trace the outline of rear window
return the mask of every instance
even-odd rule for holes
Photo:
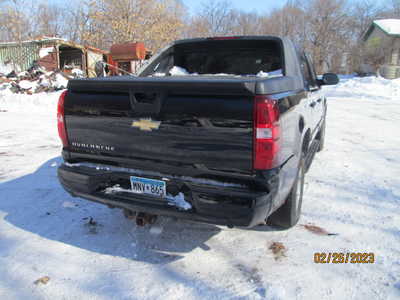
[[[199,42],[187,43],[175,45],[168,54],[152,63],[149,67],[145,69],[142,76],[160,76],[183,75],[219,75],[260,76],[264,77],[270,75],[282,75],[283,70],[282,48],[280,42],[273,40],[242,40],[211,40]]]

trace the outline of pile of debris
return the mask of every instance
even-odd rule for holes
[[[51,92],[67,88],[68,80],[77,77],[81,77],[81,72],[71,72],[71,74],[67,74],[58,70],[49,72],[48,72],[36,64],[26,71],[16,73],[13,69],[11,72],[9,68],[0,68],[0,90],[4,90],[9,89],[11,92],[16,93],[30,94],[44,92]]]

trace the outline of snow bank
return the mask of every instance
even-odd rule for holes
[[[0,77],[0,90],[8,90],[12,92],[17,94],[22,93],[29,94],[45,92],[51,92],[62,89],[66,88],[68,84],[68,79],[73,78],[66,74],[51,72],[44,73],[44,70],[35,70],[30,73],[26,71],[17,74],[17,78],[12,78]]]
[[[11,92],[11,91],[7,89],[5,90],[0,90],[0,110],[4,111],[31,112],[43,112],[52,114],[56,114],[58,99],[62,91],[60,91],[49,93],[40,93],[31,95],[23,94],[16,94]]]
[[[13,71],[13,67],[9,64],[7,65],[3,65],[5,64],[0,63],[0,73],[4,74],[8,74],[12,72]]]
[[[340,80],[341,81],[342,81],[355,78],[356,76],[357,78],[357,74],[355,73],[353,74],[338,74],[338,76]]]
[[[65,77],[60,74],[56,74],[56,79],[53,85],[54,85],[54,87],[62,89],[67,87],[68,81],[69,80],[65,78]]]
[[[37,87],[37,83],[34,81],[23,80],[19,82],[19,86],[23,89],[33,89],[33,90]]]
[[[324,91],[328,94],[329,97],[349,97],[362,99],[365,98],[380,100],[381,99],[400,99],[400,79],[393,80],[389,80],[379,77],[355,77],[352,78],[341,80],[339,84],[335,86],[328,86],[324,87]]]

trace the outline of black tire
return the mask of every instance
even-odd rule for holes
[[[325,134],[326,124],[326,120],[324,120],[319,133],[318,135],[319,145],[317,151],[318,152],[322,151],[324,148]]]
[[[284,204],[268,217],[267,224],[280,227],[286,229],[290,228],[296,225],[300,219],[302,202],[304,188],[305,166],[304,155],[300,160],[298,172],[296,179],[292,188]]]

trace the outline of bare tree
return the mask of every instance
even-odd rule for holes
[[[385,7],[384,17],[389,18],[400,18],[400,0],[387,0],[385,4],[386,4]]]
[[[24,12],[23,9],[27,1],[21,0],[13,0],[11,1],[3,1],[1,4],[0,21],[0,25],[2,40],[7,41],[22,41],[28,37],[28,33],[30,26],[29,21]]]
[[[64,12],[62,8],[56,5],[50,4],[46,4],[40,3],[35,11],[36,11],[34,20],[37,25],[37,31],[36,29],[37,34],[42,35],[50,36],[59,37],[63,36],[64,32],[64,23],[63,25]]]
[[[383,8],[379,6],[377,2],[372,0],[360,0],[355,2],[351,10],[352,23],[351,26],[355,34],[354,38],[360,40],[363,36],[365,32],[374,20],[383,16],[384,15]]]
[[[210,0],[210,1],[202,3],[202,7],[199,13],[194,17],[192,19],[188,29],[188,35],[193,37],[216,36],[221,36],[233,34],[235,30],[235,23],[234,25],[236,13],[229,1],[216,1]]]
[[[394,17],[399,18],[400,18],[400,0],[392,0],[392,4],[394,11]]]
[[[363,38],[367,30],[374,20],[380,18],[384,16],[384,9],[376,1],[368,0],[360,0],[354,3],[350,12],[351,18],[350,27],[352,35],[351,44],[351,58],[349,62],[351,71],[362,72],[362,65],[366,63],[366,55]],[[377,53],[377,57],[381,55]]]
[[[305,12],[298,1],[288,1],[282,8],[273,10],[269,16],[263,19],[263,33],[289,37],[298,44],[303,45],[305,40],[306,21],[306,16]]]
[[[84,0],[82,1],[78,1],[74,2],[67,8],[66,13],[66,18],[68,21],[68,26],[65,26],[65,37],[70,40],[79,43],[85,43],[84,39],[85,33],[90,27],[89,0]]]
[[[316,66],[317,72],[321,73],[328,70],[337,71],[339,67],[342,63],[345,55],[348,51],[348,43],[350,39],[350,19],[347,13],[347,4],[345,0],[310,0],[305,4],[304,9],[306,13],[307,27],[305,31],[306,35],[306,47],[312,55]]]
[[[249,12],[237,11],[232,11],[232,15],[233,19],[232,24],[233,33],[239,35],[257,35],[262,34],[263,25],[261,20],[263,19],[256,13],[254,12],[247,13]]]
[[[179,37],[181,28],[183,27],[182,16],[185,10],[178,0],[95,0],[87,3],[87,7],[83,10],[87,15],[87,20],[81,34],[81,40],[101,48],[108,48],[112,43],[116,43],[132,41],[145,41],[148,47],[154,50],[158,49],[170,41]]]

